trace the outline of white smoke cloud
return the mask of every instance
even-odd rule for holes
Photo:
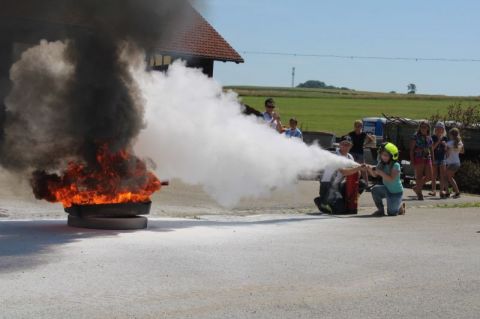
[[[312,174],[328,166],[343,167],[353,164],[317,146],[308,146],[299,140],[286,138],[253,117],[243,115],[236,95],[232,92],[224,93],[220,84],[204,75],[200,70],[188,68],[178,61],[172,65],[166,74],[156,72],[148,73],[141,70],[132,71],[142,91],[146,102],[146,111],[145,116],[147,127],[140,135],[136,145],[136,151],[139,155],[152,158],[157,164],[156,173],[163,179],[177,178],[189,184],[201,185],[216,201],[225,206],[234,206],[241,198],[266,196],[272,189],[288,187],[297,181],[299,174]]]
[[[71,149],[75,142],[64,133],[68,130],[68,108],[65,103],[66,83],[71,80],[74,72],[74,66],[64,58],[65,51],[67,44],[59,41],[55,42],[48,42],[44,40],[39,44],[23,52],[20,59],[11,67],[10,76],[13,86],[11,91],[5,102],[9,115],[3,128],[5,136],[1,155],[5,164],[15,167],[20,164],[24,167],[35,166],[48,167],[55,164],[67,154],[66,150]]]

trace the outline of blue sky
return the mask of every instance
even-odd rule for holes
[[[368,56],[381,56],[463,58],[480,59],[480,1],[474,0],[413,0],[337,0],[333,1],[313,0],[202,0],[195,5],[207,19],[247,61],[243,64],[217,62],[215,66],[215,78],[225,85],[291,86],[291,67],[296,67],[296,84],[310,79],[320,80],[332,85],[349,87],[358,90],[389,92],[389,91],[406,92],[407,83],[416,83],[419,93],[458,95],[480,95],[480,62],[463,63],[353,60],[307,57],[264,56],[245,54],[241,51],[267,51]]]

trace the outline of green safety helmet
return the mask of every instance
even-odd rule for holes
[[[380,152],[384,151],[390,154],[392,158],[392,160],[397,161],[398,161],[399,157],[399,151],[397,147],[397,146],[392,143],[383,143],[380,147]]]

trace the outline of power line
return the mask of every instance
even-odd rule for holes
[[[480,62],[480,59],[472,58],[448,58],[436,57],[432,58],[420,57],[398,57],[376,56],[369,56],[347,55],[326,54],[294,53],[285,52],[253,51],[241,51],[241,53],[249,55],[261,55],[280,56],[303,57],[326,58],[348,59],[367,60],[399,61],[422,62],[426,61],[447,62]]]

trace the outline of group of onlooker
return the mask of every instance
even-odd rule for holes
[[[322,212],[335,211],[335,202],[330,200],[328,195],[332,190],[338,194],[342,192],[341,182],[341,178],[357,173],[362,175],[363,179],[359,183],[372,192],[372,197],[377,209],[374,215],[383,216],[386,212],[382,201],[386,198],[387,206],[386,213],[393,216],[405,214],[405,204],[403,200],[404,189],[401,180],[401,168],[398,148],[392,143],[384,143],[380,145],[378,152],[377,165],[373,166],[365,164],[364,148],[375,141],[375,135],[363,132],[363,122],[359,120],[354,122],[354,131],[341,138],[337,154],[356,161],[360,165],[350,169],[341,169],[336,172],[333,179],[331,173],[324,175],[321,182],[320,196],[314,201]],[[465,151],[458,128],[452,128],[447,137],[445,124],[441,122],[436,123],[433,136],[430,132],[430,126],[428,122],[422,121],[419,126],[417,132],[413,135],[410,147],[410,159],[415,171],[416,184],[413,189],[420,201],[424,199],[422,190],[427,182],[432,181],[432,190],[428,195],[436,196],[438,180],[440,184],[440,198],[451,197],[456,198],[460,197],[460,192],[454,177],[461,165],[460,155]],[[368,176],[379,177],[380,181],[369,187]],[[453,191],[453,197],[448,188],[451,184]]]
[[[384,215],[385,209],[382,201],[386,198],[388,215],[405,214],[405,205],[403,201],[403,188],[401,180],[401,166],[399,162],[399,149],[392,143],[383,143],[377,150],[375,134],[364,132],[362,120],[356,120],[354,124],[354,130],[341,138],[336,154],[354,161],[359,165],[337,170],[326,170],[321,178],[320,196],[315,199],[315,203],[322,212],[333,212],[340,209],[341,201],[336,200],[345,190],[345,177],[350,175],[359,174],[362,178],[360,182],[361,188],[372,192],[372,197],[377,208],[375,215]],[[461,165],[459,155],[463,153],[464,149],[459,130],[455,128],[451,129],[447,138],[445,124],[441,122],[436,123],[434,133],[430,133],[430,124],[423,120],[412,138],[410,146],[410,161],[414,168],[416,184],[413,189],[420,201],[424,199],[422,190],[427,182],[432,181],[432,189],[429,195],[436,196],[437,190],[437,179],[439,183],[439,193],[441,198],[446,198],[452,196],[449,190],[449,184],[454,190],[453,198],[460,198],[460,191],[454,178]],[[283,128],[279,114],[275,110],[276,106],[274,99],[270,98],[265,101],[265,111],[262,116],[267,125],[290,138],[303,138],[302,132],[298,127],[298,121],[294,118],[289,119],[289,128]],[[374,166],[365,164],[364,148],[371,148],[373,158],[377,160],[378,164]],[[369,188],[369,176],[380,179],[380,181]]]
[[[285,129],[282,124],[280,116],[278,112],[275,112],[276,105],[274,100],[272,98],[268,98],[265,102],[265,111],[263,114],[263,118],[266,123],[272,128],[276,130],[280,133],[285,135],[286,137],[303,139],[303,135],[301,131],[298,127],[298,122],[296,118],[290,118],[289,123],[289,127]]]
[[[424,198],[422,190],[424,185],[431,180],[432,184],[432,191],[428,194],[436,197],[437,183],[438,179],[440,183],[440,188],[439,190],[440,198],[446,198],[451,196],[449,189],[450,184],[454,190],[453,198],[460,198],[460,191],[454,177],[461,166],[460,155],[464,153],[464,148],[459,131],[456,127],[450,130],[447,138],[445,124],[441,122],[436,123],[433,136],[431,135],[429,122],[424,121],[420,123],[417,133],[413,137],[410,146],[410,158],[411,162],[414,166],[416,183],[414,190],[419,200],[423,200]]]
[[[459,130],[456,128],[451,129],[447,137],[445,124],[437,121],[433,135],[430,131],[430,126],[428,122],[421,121],[417,131],[413,136],[410,146],[410,161],[414,168],[416,184],[414,190],[419,200],[424,199],[422,190],[426,183],[431,181],[432,191],[428,194],[435,197],[437,193],[437,181],[440,181],[439,198],[446,198],[452,196],[454,199],[460,197],[460,192],[454,177],[461,165],[460,156],[464,151],[464,147],[461,139]],[[362,164],[365,162],[363,151],[365,146],[374,141],[374,135],[363,132],[363,125],[362,121],[358,120],[354,122],[354,130],[348,134],[352,138],[353,146],[350,152],[357,163]],[[368,185],[368,174],[363,174],[365,180]],[[453,196],[449,190],[449,184],[453,189]]]

